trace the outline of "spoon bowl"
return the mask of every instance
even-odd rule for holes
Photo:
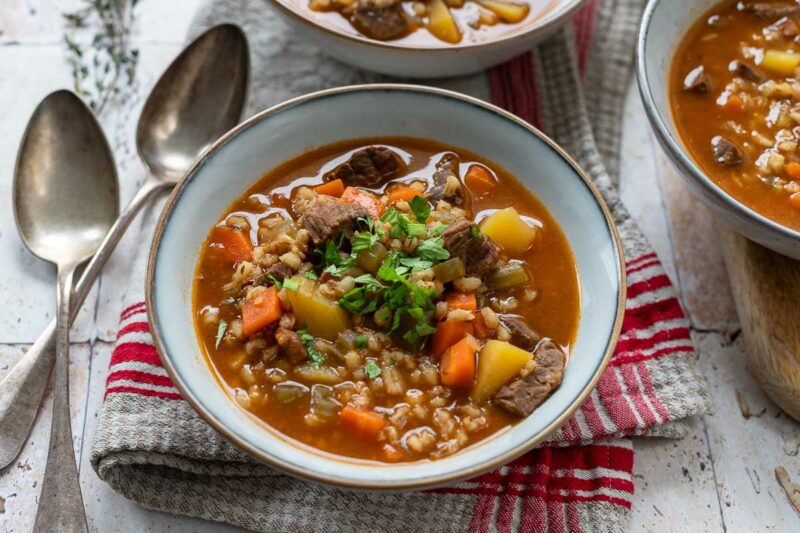
[[[57,91],[46,97],[36,109],[24,134],[16,165],[13,195],[16,222],[23,241],[32,253],[45,260],[56,263],[67,260],[80,262],[93,254],[118,215],[119,195],[116,170],[107,141],[92,114],[76,95],[68,91]]]
[[[136,139],[137,149],[141,158],[157,178],[174,183],[181,177],[207,146],[238,123],[245,102],[249,64],[248,45],[242,30],[232,24],[223,24],[205,32],[177,57],[159,80],[147,99],[137,126]]]

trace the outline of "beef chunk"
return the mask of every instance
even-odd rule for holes
[[[400,38],[410,32],[410,25],[401,4],[401,0],[357,0],[352,22],[359,31],[371,38],[382,41]]]
[[[342,179],[345,184],[372,188],[376,187],[387,181],[397,177],[405,170],[405,164],[399,156],[387,147],[371,146],[354,152],[346,162],[338,166],[325,177],[326,180]]]
[[[741,163],[742,157],[740,150],[731,142],[721,136],[716,136],[711,140],[714,159],[720,164],[728,166],[732,166]]]
[[[292,276],[293,272],[292,268],[287,265],[288,264],[282,262],[278,262],[265,270],[264,275],[265,275],[265,279],[270,280],[270,277],[273,277],[278,280],[281,281]]]
[[[494,403],[506,411],[521,417],[527,417],[540,405],[561,382],[566,360],[564,353],[554,344],[548,341],[539,346],[535,353],[535,370],[523,378],[518,378],[501,388],[494,397]]]
[[[792,3],[779,3],[758,2],[754,3],[740,3],[739,10],[746,12],[751,13],[761,18],[769,20],[775,20],[783,17],[796,16],[800,15],[800,5]]]
[[[458,205],[462,204],[464,195],[460,181],[459,169],[460,163],[459,157],[455,154],[451,153],[446,153],[436,165],[436,170],[433,176],[434,186],[426,193],[426,197],[430,202],[435,203],[443,199],[453,204]]]
[[[452,257],[458,257],[463,261],[467,275],[480,276],[485,275],[492,270],[499,256],[499,247],[488,237],[480,233],[474,223],[462,218],[457,220],[448,226],[441,236],[445,247]]]
[[[521,319],[513,316],[508,315],[502,317],[501,321],[504,326],[511,334],[510,343],[525,350],[532,350],[540,338],[537,333],[533,330]]]
[[[281,350],[292,363],[297,363],[307,358],[308,353],[299,336],[295,331],[279,326],[275,332],[275,338],[278,345]]]
[[[710,80],[707,74],[706,74],[703,66],[699,66],[690,71],[684,80],[684,90],[704,93],[708,91],[710,87]]]
[[[729,65],[729,71],[734,72],[741,77],[746,80],[758,83],[765,79],[764,75],[762,74],[753,67],[746,63],[738,60],[734,60]]]
[[[344,231],[355,227],[357,219],[366,218],[370,215],[365,208],[357,205],[334,202],[316,203],[309,207],[300,219],[300,224],[309,232],[313,244],[318,246]]]

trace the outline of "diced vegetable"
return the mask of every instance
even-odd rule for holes
[[[488,340],[480,352],[478,358],[477,379],[471,395],[472,399],[477,402],[481,402],[495,394],[498,390],[515,376],[533,358],[533,354],[509,343],[497,340]]]
[[[434,274],[439,282],[446,283],[464,276],[466,272],[464,265],[461,259],[457,257],[453,257],[434,266],[433,269]]]
[[[297,231],[297,227],[293,220],[283,220],[268,228],[265,227],[259,228],[258,233],[259,241],[263,243],[270,242],[279,238],[283,235],[288,235],[295,238]]]
[[[794,71],[800,64],[800,54],[790,52],[775,50],[766,50],[760,65],[764,68],[785,76],[793,75]]]
[[[327,195],[337,197],[341,197],[345,189],[343,181],[340,179],[336,179],[315,187],[314,186],[314,191],[319,194]]]
[[[727,96],[727,97],[723,105],[723,109],[728,112],[735,113],[741,112],[745,110],[745,103],[744,99],[736,95],[731,94]]]
[[[795,180],[800,180],[800,163],[794,162],[790,162],[785,164],[785,169],[789,177]]]
[[[440,367],[441,381],[443,385],[454,387],[468,387],[472,385],[475,377],[475,349],[476,341],[472,338],[467,336],[444,352],[441,360]]]
[[[480,226],[481,231],[510,254],[520,254],[529,248],[537,235],[537,229],[527,224],[513,206],[495,212],[485,219]]]
[[[396,185],[388,189],[388,201],[390,205],[400,201],[411,201],[416,196],[421,196],[421,191],[417,188],[405,185]]]
[[[515,262],[511,262],[491,272],[487,278],[487,286],[493,289],[507,289],[524,286],[529,283],[529,277],[522,263]]]
[[[377,272],[386,257],[388,252],[385,246],[379,242],[375,242],[367,249],[358,252],[357,261],[359,267],[368,272],[373,274]]]
[[[444,0],[427,0],[429,22],[427,27],[431,34],[440,39],[446,42],[453,43],[457,43],[461,41],[462,35],[457,25]]]
[[[295,369],[296,375],[308,381],[316,383],[320,383],[328,385],[334,385],[342,382],[342,378],[334,367],[326,366],[318,366],[304,365]]]
[[[282,311],[276,288],[275,286],[271,286],[263,291],[258,292],[252,297],[246,300],[243,307],[242,312],[243,333],[248,336],[253,334],[280,318]]]
[[[370,214],[375,219],[379,218],[383,212],[385,208],[380,199],[369,193],[354,187],[347,187],[341,195],[340,202],[359,205],[365,208]]]
[[[384,416],[374,411],[360,409],[347,405],[340,412],[340,419],[343,426],[353,432],[358,436],[369,438],[377,438],[380,433],[388,423]]]
[[[495,0],[476,0],[480,5],[493,12],[498,15],[503,22],[508,23],[517,23],[523,20],[529,13],[529,6],[526,4],[520,4]]]
[[[335,399],[334,389],[326,385],[316,384],[312,386],[311,397],[311,411],[320,419],[327,420],[331,420],[336,417],[341,407],[341,403]]]
[[[213,229],[212,236],[212,241],[217,244],[222,245],[228,258],[232,262],[249,261],[252,257],[253,245],[247,232],[234,229],[228,226],[218,226]]]
[[[431,349],[434,356],[439,356],[451,346],[466,337],[467,334],[472,334],[473,328],[471,321],[444,320],[437,325],[436,330],[433,337]]]
[[[477,301],[474,293],[466,293],[455,291],[448,293],[444,296],[450,310],[459,309],[469,311],[475,311],[477,308]]]
[[[338,302],[332,300],[320,293],[317,282],[300,276],[291,278],[299,283],[299,289],[295,292],[287,291],[286,294],[299,324],[310,333],[315,336],[331,340],[335,340],[339,332],[343,331],[349,327],[349,317],[347,311],[338,306]]]
[[[487,168],[477,165],[473,165],[469,167],[464,179],[466,185],[472,193],[478,196],[482,196],[491,192],[495,187],[497,183],[495,178]]]
[[[356,348],[359,336],[352,330],[349,329],[339,333],[336,342],[336,348],[338,353],[342,355]]]
[[[280,404],[285,405],[294,402],[309,393],[308,387],[300,383],[289,381],[276,384],[273,388],[273,396]]]
[[[495,333],[496,328],[489,328],[484,319],[482,313],[478,312],[475,317],[473,322],[473,326],[474,336],[479,339],[485,339],[490,337]]]

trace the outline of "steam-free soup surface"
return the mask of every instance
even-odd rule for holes
[[[575,263],[565,236],[544,206],[516,179],[500,167],[472,153],[418,138],[361,139],[316,149],[286,163],[266,175],[237,200],[212,229],[199,257],[193,293],[197,332],[210,364],[233,399],[260,420],[290,438],[327,453],[387,463],[446,457],[530,415],[558,387],[576,334],[579,315],[579,289]]]

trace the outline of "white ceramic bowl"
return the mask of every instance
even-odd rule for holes
[[[269,4],[298,32],[314,40],[326,53],[339,60],[357,67],[397,77],[420,78],[440,78],[474,73],[506,61],[529,50],[536,44],[562,26],[586,0],[561,0],[539,19],[521,23],[518,30],[512,30],[498,38],[477,44],[464,42],[454,45],[443,42],[435,45],[418,46],[373,40],[316,19],[300,3],[308,0],[268,0]]]
[[[732,197],[710,179],[690,157],[677,132],[669,104],[669,72],[674,54],[682,38],[693,24],[707,11],[717,4],[720,0],[649,0],[640,26],[636,52],[636,66],[640,92],[648,117],[660,143],[686,183],[715,213],[745,236],[775,251],[800,260],[800,233],[765,217]]]
[[[528,124],[487,103],[452,92],[406,85],[368,85],[333,89],[294,99],[258,114],[222,137],[195,163],[175,189],[157,225],[148,266],[147,299],[151,329],[164,366],[183,395],[208,422],[231,441],[264,462],[298,476],[351,488],[419,488],[440,485],[473,476],[510,460],[534,446],[564,422],[591,391],[611,355],[621,326],[625,293],[623,261],[619,239],[609,213],[594,187],[562,150]],[[348,139],[378,136],[408,136],[429,138],[481,154],[517,176],[543,201],[565,232],[578,262],[581,292],[581,316],[578,336],[561,387],[532,415],[510,429],[449,457],[430,462],[389,465],[333,456],[289,440],[241,409],[218,384],[202,353],[195,336],[191,298],[196,261],[207,234],[214,222],[254,181],[279,164],[314,147]]]

